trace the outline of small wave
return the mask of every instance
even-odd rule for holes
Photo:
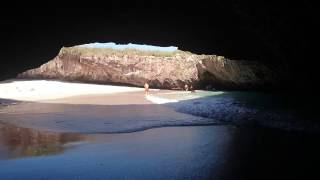
[[[148,95],[147,94],[146,99],[154,103],[159,104],[164,104],[169,103],[178,102],[178,100],[172,100],[164,98],[158,97],[152,95]]]
[[[6,99],[0,99],[0,108],[3,107],[10,106],[11,105],[15,105],[19,103],[19,101],[15,101]],[[0,112],[1,114],[1,110]]]

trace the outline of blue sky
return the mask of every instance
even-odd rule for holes
[[[178,48],[178,47],[171,46],[167,47],[162,47],[158,46],[148,45],[142,44],[144,45],[138,44],[131,44],[133,43],[125,44],[117,44],[112,42],[106,43],[101,43],[95,42],[97,43],[92,43],[80,45],[80,47],[98,48],[107,48],[120,49],[120,50],[128,48],[132,48],[140,50],[151,51],[162,51],[171,52],[179,49]]]

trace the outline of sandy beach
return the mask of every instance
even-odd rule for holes
[[[92,84],[76,83],[66,82],[43,80],[14,80],[0,83],[0,98],[5,99],[17,100],[22,101],[34,101],[39,102],[56,99],[66,98],[75,96],[88,95],[95,95],[119,93],[128,92],[143,92],[144,88],[130,87],[123,86],[103,85]]]
[[[19,81],[0,84],[0,98],[14,100],[20,100],[21,102],[14,105],[9,105],[1,108],[0,113],[1,117],[0,122],[14,125],[22,127],[33,128],[58,132],[102,133],[132,132],[157,127],[195,125],[204,125],[216,123],[209,119],[178,112],[173,108],[160,105],[155,101],[148,100],[148,96],[145,95],[143,88],[103,85],[83,84],[41,80],[43,81]],[[150,94],[157,94],[163,91],[151,89]],[[166,92],[175,92],[173,91],[163,90]]]
[[[19,126],[42,128],[57,131],[88,132],[128,132],[163,126],[200,125],[216,124],[247,125],[254,125],[298,131],[304,130],[312,132],[318,131],[320,127],[308,121],[302,124],[293,114],[285,109],[277,109],[272,105],[273,97],[262,93],[248,92],[206,91],[198,90],[194,93],[183,91],[151,89],[150,94],[146,96],[143,88],[120,86],[75,83],[44,80],[19,80],[17,81],[9,81],[0,83],[0,103],[4,106],[4,104],[17,104],[14,106],[7,106],[0,109],[1,118],[0,122],[12,123]],[[131,117],[126,117],[126,114],[131,114]],[[84,119],[90,119],[90,121]]]
[[[144,92],[144,88],[122,86],[76,83],[47,80],[13,80],[11,81],[7,81],[0,83],[0,102],[4,103],[21,101],[30,102],[46,103],[67,104],[80,104],[103,105],[148,104],[160,104],[172,102],[178,102],[175,100],[171,100],[157,97],[151,95],[162,93],[186,93],[182,91],[168,90],[150,89],[150,96],[146,96]]]

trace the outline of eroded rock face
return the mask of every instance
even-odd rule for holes
[[[278,77],[278,73],[277,73],[265,65],[258,62],[251,61],[237,60],[232,60],[226,59],[220,56],[208,56],[198,62],[197,67],[199,79],[200,82],[205,85],[209,85],[212,87],[220,89],[253,89],[274,86]]]
[[[249,88],[267,84],[273,83],[275,74],[268,68],[264,65],[256,62],[229,60],[221,56],[207,55],[198,55],[187,52],[179,51],[173,52],[169,54],[156,54],[138,51],[108,50],[102,50],[98,51],[94,49],[75,47],[61,49],[60,53],[52,60],[38,68],[29,70],[18,75],[18,78],[43,78],[89,82],[108,83],[117,83],[128,84],[138,86],[143,86],[145,82],[148,82],[152,88],[181,89],[186,83],[198,88],[203,88],[209,85],[213,87],[225,89]]]

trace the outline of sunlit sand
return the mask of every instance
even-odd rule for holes
[[[129,92],[136,92],[143,91],[143,88],[131,87],[120,86],[106,85],[86,84],[82,83],[74,83],[54,81],[44,80],[31,80],[27,81],[19,81],[5,82],[0,84],[0,98],[4,99],[8,99],[24,101],[44,101],[83,95],[97,95],[118,93]]]

